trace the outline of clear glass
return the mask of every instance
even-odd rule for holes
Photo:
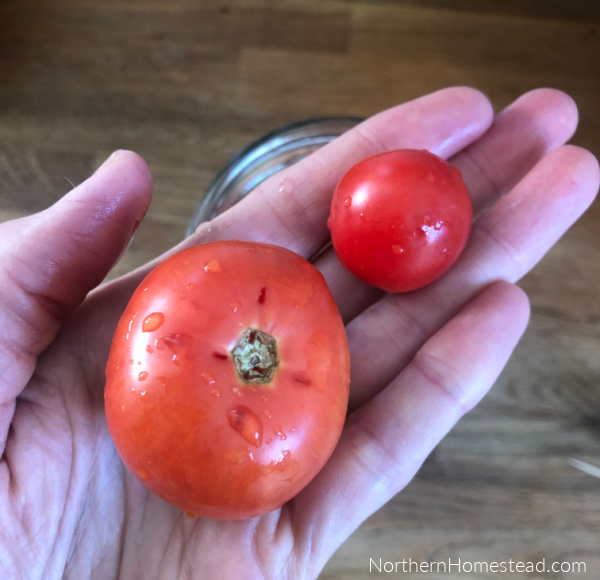
[[[231,159],[216,176],[208,188],[194,214],[187,231],[186,236],[191,235],[201,223],[212,219],[228,209],[243,198],[266,179],[285,168],[294,164],[333,140],[363,120],[353,117],[328,117],[302,121],[273,131],[247,146]]]

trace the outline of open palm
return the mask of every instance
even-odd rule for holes
[[[332,190],[344,171],[360,160],[380,151],[406,147],[432,150],[461,169],[472,196],[476,219],[468,246],[456,265],[434,284],[406,295],[385,295],[351,278],[328,249],[314,262],[328,282],[346,324],[352,363],[350,411],[341,441],[323,471],[293,501],[266,516],[238,522],[187,519],[183,513],[149,494],[124,468],[107,433],[103,407],[104,367],[115,326],[132,292],[152,265],[95,289],[121,253],[151,201],[151,178],[145,163],[133,153],[118,152],[89,179],[43,213],[0,225],[0,578],[215,578],[258,579],[315,578],[338,545],[367,517],[405,486],[440,439],[490,389],[526,326],[529,305],[522,291],[512,284],[530,270],[590,204],[598,188],[598,166],[591,153],[565,144],[576,127],[578,113],[569,97],[554,90],[527,93],[495,118],[486,97],[469,88],[443,90],[378,114],[298,164],[271,178],[230,211],[205,225],[177,249],[207,241],[236,238],[279,244],[309,258],[328,241],[326,222]]]

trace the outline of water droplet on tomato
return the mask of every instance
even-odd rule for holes
[[[198,517],[197,515],[190,512],[183,512],[185,513],[185,517],[192,520],[197,518]]]
[[[272,413],[269,409],[265,409],[263,412],[264,415],[269,419],[273,418],[272,417]]]
[[[148,315],[144,320],[142,326],[142,332],[151,332],[157,330],[164,322],[164,314],[161,312],[155,312]]]
[[[134,364],[134,360],[133,359],[129,359],[128,362],[128,364],[132,365]]]
[[[143,390],[145,391],[141,391],[140,394],[140,396],[144,397],[146,395],[147,391]]]
[[[175,333],[173,334],[162,335],[157,339],[155,341],[155,348],[159,350],[163,350],[167,347],[174,354],[180,353],[184,348],[188,346],[191,341],[191,335],[184,333]]]
[[[349,196],[344,199],[344,207],[346,208],[350,208],[352,204],[352,198]]]
[[[207,371],[203,371],[202,373],[201,371],[201,377],[205,384],[210,385],[208,386],[215,384],[216,382],[214,377],[211,373]]]
[[[132,327],[135,319],[137,315],[137,313],[133,315],[129,323],[128,327],[128,331],[130,332],[132,331]]]
[[[138,378],[139,381],[144,381],[148,378],[149,374],[148,372],[144,371],[143,371],[139,373]]]
[[[136,473],[142,479],[146,480],[150,480],[152,478],[151,477],[148,471],[142,468],[139,468]]]
[[[427,176],[427,181],[431,183],[435,183],[436,180],[434,174],[430,172]]]
[[[187,284],[185,288],[188,290],[193,290],[196,286],[197,285],[193,282],[191,282]]]
[[[404,253],[404,251],[405,251],[403,247],[397,244],[391,246],[392,252],[397,255]]]
[[[147,345],[145,350],[149,353],[153,353],[154,351],[153,347],[151,345]]]
[[[281,428],[281,426],[277,426],[273,428],[273,432],[281,441],[285,441],[287,439],[287,435]]]
[[[242,397],[243,395],[243,393],[242,391],[239,387],[235,387],[231,390],[233,390],[233,394],[238,397]]]
[[[205,272],[212,273],[221,272],[222,270],[220,263],[216,260],[212,259],[214,260],[209,260],[204,266],[203,268]]]
[[[213,388],[210,393],[212,397],[219,397],[220,395],[221,394],[219,389],[217,388]]]
[[[248,443],[258,448],[262,442],[262,435],[263,427],[261,422],[257,415],[246,406],[240,406],[227,411],[227,418],[230,426],[239,433],[242,438]]]

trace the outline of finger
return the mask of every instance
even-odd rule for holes
[[[571,98],[562,92],[550,89],[538,89],[525,94],[505,109],[496,117],[490,130],[477,141],[461,151],[451,159],[451,163],[460,169],[471,196],[475,215],[479,213],[509,191],[546,153],[565,143],[572,136],[577,124],[577,110]],[[327,251],[316,264],[325,276],[345,320],[350,320],[384,294],[354,279],[344,270],[332,251]]]
[[[294,512],[298,519],[299,540],[313,547],[318,565],[322,566],[334,551],[361,522],[390,499],[410,481],[432,450],[461,417],[481,399],[497,378],[526,327],[529,311],[527,298],[518,287],[500,282],[487,288],[424,345],[407,368],[380,394],[349,417],[341,439],[332,457],[320,474],[294,501]]]
[[[209,224],[201,225],[192,241],[196,243],[234,237],[239,239],[260,241],[280,245],[307,257],[313,255],[326,241],[329,235],[326,224],[333,190],[343,174],[360,160],[383,151],[400,148],[427,149],[443,157],[451,156],[479,137],[489,127],[493,115],[489,101],[477,90],[462,87],[443,90],[393,108],[372,117],[297,164],[286,169],[264,182],[245,199]]]
[[[576,105],[569,95],[555,89],[537,89],[523,95],[497,115],[491,128],[480,140],[458,153],[450,162],[461,170],[471,195],[475,215],[479,214],[518,183],[527,173],[546,153],[567,142],[575,131],[578,121],[578,113]]]
[[[70,192],[50,208],[38,214],[3,224],[0,228],[0,326],[3,330],[0,336],[0,404],[1,434],[7,429],[6,418],[11,416],[14,400],[31,377],[37,357],[55,337],[62,319],[82,301],[90,289],[99,284],[126,246],[135,228],[145,213],[151,198],[151,178],[146,164],[135,154],[123,151],[115,154],[89,179]]]
[[[244,200],[211,222],[201,226],[195,234],[164,255],[104,288],[94,301],[95,309],[99,311],[96,342],[105,343],[110,340],[120,314],[134,290],[153,267],[173,253],[196,244],[224,239],[242,239],[272,243],[291,249],[308,258],[322,246],[329,234],[326,225],[333,188],[344,172],[361,159],[384,150],[405,147],[423,148],[431,150],[442,156],[450,156],[480,136],[490,125],[493,114],[488,100],[479,91],[463,87],[443,90],[379,113],[295,165],[270,178]],[[280,193],[280,184],[286,182],[286,193]]]
[[[389,295],[368,309],[346,326],[352,360],[351,407],[356,407],[370,398],[382,388],[407,364],[423,342],[430,336],[481,288],[498,279],[515,282],[528,272],[592,202],[598,190],[599,178],[598,163],[588,151],[572,146],[565,146],[550,153],[507,195],[500,200],[475,223],[465,252],[449,272],[433,284],[413,293]]]

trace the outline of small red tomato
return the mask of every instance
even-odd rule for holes
[[[232,241],[210,243],[187,249],[171,257],[152,271],[135,292],[118,325],[108,361],[105,405],[109,431],[125,464],[149,490],[189,514],[220,519],[250,518],[278,508],[307,485],[329,458],[341,434],[347,407],[349,383],[349,355],[343,323],[322,275],[302,257],[283,248],[264,244]]]
[[[429,151],[405,149],[382,153],[361,161],[345,174],[337,186],[332,200],[329,224],[334,249],[342,265],[359,279],[388,292],[401,292],[413,290],[428,284],[447,271],[460,255],[468,239],[472,218],[470,197],[459,170]]]

